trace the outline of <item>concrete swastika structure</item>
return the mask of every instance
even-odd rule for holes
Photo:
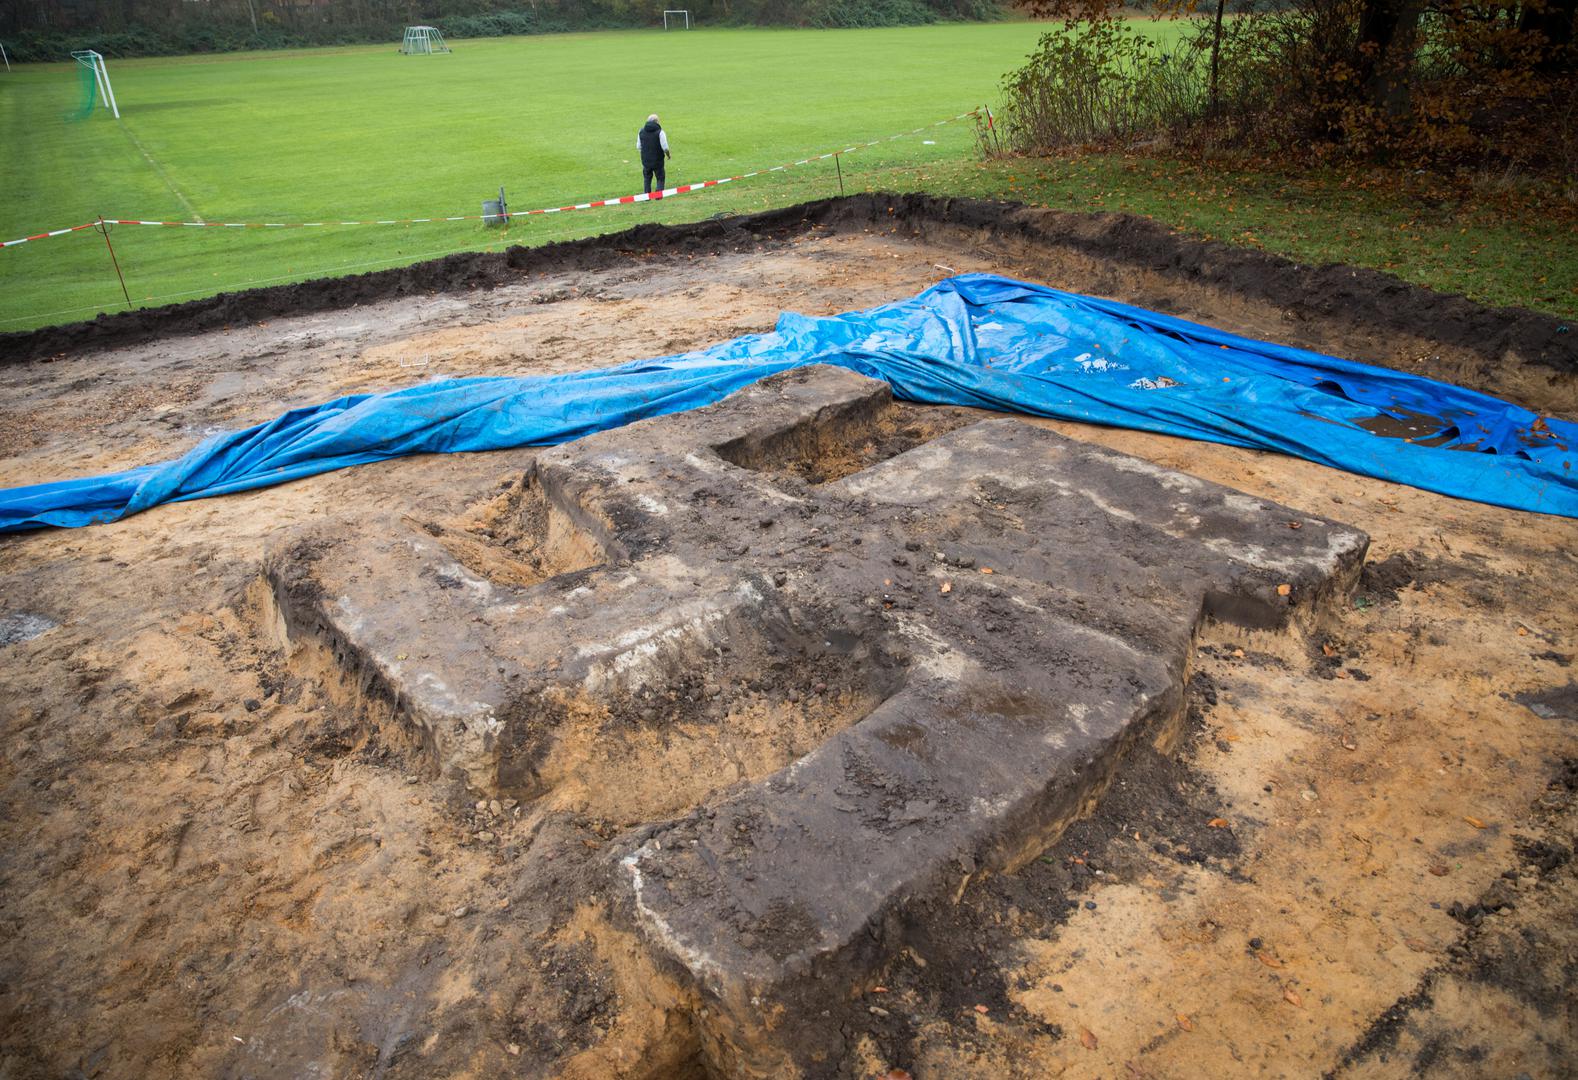
[[[796,1075],[836,1058],[843,1037],[822,1011],[866,984],[929,903],[958,895],[977,874],[1014,871],[1098,800],[1128,749],[1147,741],[1166,747],[1178,732],[1196,632],[1207,619],[1267,630],[1310,625],[1354,588],[1369,540],[1360,532],[1012,419],[982,419],[935,436],[895,429],[888,387],[842,370],[813,366],[765,380],[710,408],[653,420],[542,452],[523,482],[492,498],[500,509],[485,537],[394,521],[347,538],[322,529],[288,537],[270,552],[265,570],[287,634],[325,649],[355,687],[420,735],[438,768],[479,794],[549,800],[572,788],[631,830],[612,873],[617,912],[694,997],[699,1051],[724,1075]],[[619,746],[652,735],[682,763],[731,756],[737,767],[642,795],[643,778],[619,771]]]

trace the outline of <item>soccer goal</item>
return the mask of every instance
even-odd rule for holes
[[[668,30],[678,28],[686,30],[692,29],[689,10],[677,9],[663,11],[664,30]]]
[[[102,55],[93,50],[72,51],[71,56],[77,61],[84,86],[84,105],[79,114],[84,117],[91,113],[97,100],[112,110],[113,117],[119,118],[118,107]]]
[[[410,26],[405,29],[401,52],[408,55],[423,55],[437,53],[447,53],[451,51],[445,42],[441,33],[437,28],[429,26]]]

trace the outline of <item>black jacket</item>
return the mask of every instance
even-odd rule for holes
[[[657,121],[648,120],[639,132],[639,142],[642,167],[648,169],[658,169],[663,166],[664,156],[660,140],[661,126]]]

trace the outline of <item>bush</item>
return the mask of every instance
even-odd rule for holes
[[[1205,109],[1207,88],[1204,61],[1198,49],[1187,46],[1168,50],[1114,18],[1083,24],[1066,24],[1044,35],[1025,67],[1009,74],[1003,82],[1005,126],[1010,147],[1021,152],[1034,152],[1065,145],[1100,142],[1182,128],[1196,121]]]
[[[1407,166],[1510,166],[1571,175],[1578,160],[1578,61],[1569,26],[1530,23],[1528,14],[1474,0],[1440,0],[1432,8],[1397,8],[1393,0],[1272,0],[1275,6],[1252,8],[1222,22],[1214,80],[1212,58],[1217,31],[1214,20],[1197,20],[1178,46],[1166,51],[1109,16],[1085,24],[1067,23],[1044,37],[1027,65],[1004,80],[1007,135],[1014,150],[1033,153],[1062,145],[1170,135],[1202,148],[1224,148],[1305,159],[1341,158],[1379,160]]]

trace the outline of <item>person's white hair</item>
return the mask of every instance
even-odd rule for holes
[[[649,115],[647,119],[650,122],[659,120],[658,115],[654,113]]]

